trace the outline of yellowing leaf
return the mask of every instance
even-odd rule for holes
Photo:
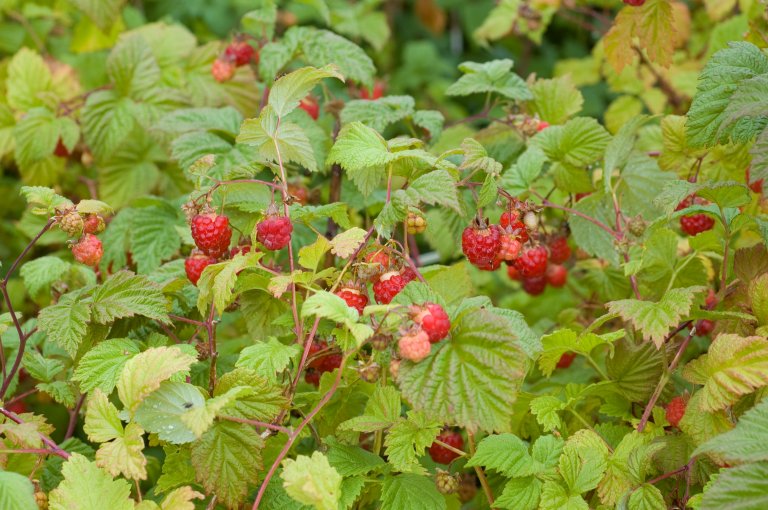
[[[603,40],[606,58],[609,64],[619,73],[623,70],[623,68],[631,63],[635,55],[632,45],[635,28],[639,15],[639,10],[635,7],[628,6],[623,8],[618,14],[614,20],[614,24],[605,36]]]
[[[117,386],[119,398],[131,414],[135,411],[142,399],[158,388],[162,382],[179,372],[186,372],[197,359],[192,356],[184,353],[177,347],[155,347],[139,354],[126,363]]]
[[[165,498],[161,504],[160,508],[163,510],[195,510],[195,504],[191,501],[194,499],[205,499],[204,495],[194,490],[188,486],[183,486],[171,491]]]
[[[118,415],[118,410],[107,398],[107,397],[98,387],[90,396],[88,401],[84,429],[90,440],[99,443],[110,441],[123,435],[123,426]]]
[[[356,251],[363,242],[366,236],[366,231],[358,227],[354,227],[335,236],[331,243],[331,250],[333,254],[344,259],[346,259]]]
[[[130,423],[126,426],[123,437],[119,437],[108,443],[102,444],[96,454],[96,464],[104,469],[113,476],[121,475],[134,480],[145,480],[147,476],[146,466],[147,461],[142,452],[144,445],[143,437],[144,431],[141,427],[134,423]]]
[[[723,409],[737,401],[740,397],[760,388],[768,386],[768,340],[760,336],[742,337],[731,334],[721,334],[710,345],[709,351],[686,365],[682,375],[691,382],[705,385],[700,391],[701,397],[700,404],[702,411],[712,411]]]
[[[49,510],[101,510],[105,509],[116,510],[134,510],[134,503],[130,496],[131,487],[127,481],[122,479],[116,480],[81,454],[73,453],[67,461],[62,465],[62,473],[65,479],[49,494]]]
[[[642,6],[642,14],[636,26],[636,34],[639,38],[641,45],[646,52],[650,60],[664,67],[669,67],[672,62],[672,57],[676,35],[675,29],[673,25],[674,19],[671,3],[667,0],[649,0]]]

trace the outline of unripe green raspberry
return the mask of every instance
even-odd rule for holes
[[[83,229],[85,233],[90,234],[96,234],[101,232],[105,230],[105,225],[104,221],[102,217],[96,214],[88,214],[83,222]]]
[[[632,235],[636,237],[640,237],[644,234],[646,227],[646,223],[640,215],[634,217],[629,219],[627,223],[627,227],[629,231]]]
[[[60,217],[59,224],[60,229],[70,237],[79,237],[83,232],[84,226],[84,222],[80,214],[74,210],[71,210]]]
[[[374,383],[379,380],[381,373],[381,367],[378,363],[372,362],[359,368],[359,374],[361,379],[365,381],[370,383]]]
[[[457,478],[446,471],[441,469],[437,469],[435,481],[437,490],[443,494],[452,494],[457,492],[459,488],[459,482]]]

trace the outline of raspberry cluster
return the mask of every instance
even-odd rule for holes
[[[368,296],[361,291],[354,287],[344,287],[335,292],[335,294],[344,300],[350,308],[355,309],[361,316],[363,312],[369,301]]]
[[[293,226],[289,218],[275,214],[267,214],[269,215],[257,224],[257,240],[268,250],[272,251],[279,250],[285,247],[290,243]]]
[[[237,68],[247,65],[252,62],[257,65],[259,61],[259,53],[246,40],[238,39],[230,43],[223,52],[212,64],[211,73],[215,80],[221,83],[228,81],[234,76]]]
[[[95,234],[101,233],[105,227],[105,222],[100,215],[92,213],[80,213],[74,207],[66,210],[59,211],[56,216],[56,222],[60,229],[70,237],[78,239],[70,245],[75,260],[83,264],[94,267],[98,266],[103,255],[103,246],[101,241]]]
[[[395,270],[384,273],[376,280],[373,286],[374,297],[377,303],[384,304],[389,304],[399,292],[403,290],[408,283],[416,278],[415,272],[409,268],[404,268],[399,271]]]

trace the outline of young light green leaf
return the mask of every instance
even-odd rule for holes
[[[314,172],[318,170],[315,154],[309,139],[304,129],[296,123],[288,121],[282,121],[273,108],[269,105],[261,110],[261,114],[257,118],[245,120],[237,137],[236,142],[254,146],[262,157],[268,161],[277,164],[291,162],[297,163]]]
[[[133,356],[140,352],[136,342],[128,339],[108,339],[87,351],[79,361],[73,375],[72,379],[80,383],[80,390],[88,393],[97,387],[106,394],[111,393],[115,386],[126,362]]]
[[[414,114],[415,100],[410,96],[386,96],[375,100],[353,100],[346,103],[341,113],[342,124],[348,124],[354,122],[360,122],[382,133],[389,125],[400,121]]]
[[[89,397],[86,410],[85,423],[83,428],[90,440],[99,443],[104,443],[122,436],[124,429],[119,417],[117,408],[107,399],[107,395],[97,388]]]
[[[494,505],[499,508],[510,510],[534,510],[538,509],[542,486],[542,482],[534,476],[528,476],[526,477],[514,478],[508,481],[504,487],[501,495],[495,500]]]
[[[424,454],[426,448],[430,446],[440,431],[441,425],[439,421],[428,417],[425,413],[417,411],[409,411],[407,419],[401,419],[390,428],[385,440],[385,452],[389,462],[397,471],[424,474],[426,470],[418,461],[418,457]]]
[[[509,59],[501,59],[483,63],[465,62],[459,65],[459,69],[464,75],[446,90],[446,95],[461,96],[479,93],[496,93],[509,99],[516,100],[528,100],[533,99],[533,95],[523,80],[512,72],[513,61]]]
[[[277,375],[285,370],[293,360],[297,358],[300,352],[300,348],[297,344],[286,345],[280,342],[275,337],[271,337],[265,342],[261,342],[248,346],[241,351],[235,366],[247,368],[253,370],[261,376],[273,381],[277,381]]]
[[[330,242],[331,250],[333,254],[343,259],[346,259],[356,252],[367,237],[367,233],[365,230],[358,227],[354,227],[336,235]]]
[[[574,84],[570,74],[552,79],[539,79],[531,85],[531,91],[533,95],[532,112],[537,114],[543,120],[551,124],[563,124],[571,117],[581,111],[584,99],[580,91]]]
[[[144,447],[144,430],[135,423],[129,423],[122,434],[112,441],[102,444],[96,453],[96,464],[113,476],[123,476],[129,479],[138,480],[145,480],[147,476],[147,460],[142,451]]]
[[[196,434],[182,416],[193,409],[205,409],[206,401],[199,389],[191,384],[171,381],[165,381],[160,384],[159,388],[147,396],[137,407],[134,418],[136,422],[149,432],[158,434],[158,438],[173,444],[184,444],[199,438],[200,434]]]
[[[495,470],[507,477],[526,477],[535,473],[535,465],[528,451],[528,444],[513,434],[491,435],[482,440],[478,445],[476,452],[467,463],[467,467],[482,466],[486,468]]]
[[[722,471],[705,491],[700,506],[700,510],[717,510],[724,509],[755,510],[766,507],[768,503],[768,460],[733,467]]]
[[[311,457],[300,455],[295,459],[287,459],[283,461],[283,469],[281,476],[285,490],[292,498],[304,504],[311,505],[318,510],[335,510],[339,509],[338,502],[341,492],[342,477],[329,463],[327,457],[316,450]]]
[[[671,328],[678,324],[681,318],[689,313],[696,293],[701,291],[704,287],[689,287],[687,288],[675,288],[664,294],[660,301],[656,303],[631,299],[613,301],[607,304],[610,313],[619,313],[624,320],[631,322],[641,332],[646,340],[650,340],[660,349],[667,334]]]
[[[385,463],[381,457],[369,452],[358,446],[352,446],[344,444],[335,439],[329,437],[325,439],[325,443],[330,446],[328,453],[328,460],[331,466],[341,475],[346,477],[366,474],[374,470],[384,467]]]
[[[299,102],[321,81],[325,78],[334,78],[344,81],[343,77],[337,70],[336,65],[327,65],[321,68],[304,67],[283,76],[272,85],[269,94],[269,103],[278,117],[283,118],[299,106]]]
[[[64,348],[71,357],[75,357],[81,342],[88,330],[88,322],[91,317],[91,307],[80,300],[78,295],[70,293],[63,296],[57,304],[46,307],[39,313],[38,320],[40,330],[46,333],[49,338]]]

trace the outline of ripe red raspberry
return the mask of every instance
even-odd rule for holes
[[[522,245],[515,234],[511,233],[511,229],[503,231],[501,238],[501,247],[497,255],[498,260],[504,261],[509,265],[513,263],[517,258],[519,256]]]
[[[437,443],[433,443],[429,449],[430,456],[434,462],[442,464],[448,464],[461,455]],[[437,436],[437,440],[438,440],[456,449],[462,450],[464,446],[463,437],[457,432],[449,430],[445,430]]]
[[[72,252],[75,260],[89,266],[97,266],[102,258],[103,252],[103,247],[101,241],[95,236],[91,234],[84,234],[76,244],[72,245]]]
[[[745,178],[748,185],[753,192],[757,194],[762,194],[763,188],[763,184],[764,180],[760,179],[754,182],[750,182],[751,180],[750,171],[750,167],[747,167],[745,174]]]
[[[83,232],[90,234],[96,234],[102,232],[105,228],[105,224],[103,219],[98,215],[94,214],[90,214],[86,216],[83,222]]]
[[[543,293],[546,288],[547,282],[546,276],[540,275],[542,276],[528,277],[522,279],[522,284],[523,290],[527,293],[532,296],[537,296]]]
[[[327,372],[331,372],[341,366],[342,358],[342,354],[334,353],[320,358],[318,369],[321,373]]]
[[[623,2],[627,5],[636,7],[643,6],[645,2],[645,0],[623,0]]]
[[[316,387],[320,386],[319,385],[321,373],[314,369],[310,368],[306,370],[304,377],[305,382],[311,384]]]
[[[368,304],[369,300],[368,296],[354,288],[346,287],[338,290],[335,294],[344,300],[350,308],[357,310],[358,314],[362,316],[365,306]]]
[[[230,80],[234,76],[236,69],[235,63],[228,58],[224,59],[217,58],[213,63],[211,69],[211,74],[217,82],[222,83]]]
[[[707,336],[712,333],[715,327],[715,323],[713,321],[706,319],[700,319],[696,324],[696,334],[699,336]]]
[[[521,220],[518,211],[506,211],[501,215],[499,223],[502,229],[506,231],[510,231],[517,236],[518,241],[523,244],[529,240],[529,236],[528,231],[525,225]]]
[[[567,280],[567,270],[564,266],[557,264],[547,266],[546,275],[546,279],[547,283],[553,287],[558,288],[563,287]]]
[[[317,120],[319,116],[319,105],[317,100],[313,96],[309,95],[300,101],[299,107],[306,111],[314,120]]]
[[[462,250],[471,264],[478,266],[491,266],[494,261],[496,261],[498,253],[501,248],[501,240],[500,229],[494,225],[484,228],[477,228],[474,226],[466,227],[462,235]]]
[[[508,265],[507,267],[507,271],[508,277],[512,280],[521,281],[522,277],[517,269],[514,265]]]
[[[547,249],[542,246],[536,246],[528,249],[522,252],[515,262],[516,267],[522,276],[526,278],[534,277],[544,275],[546,271],[548,259]]]
[[[70,154],[70,153],[66,146],[65,146],[61,137],[59,137],[58,141],[53,153],[56,157],[63,158],[67,158]]]
[[[709,288],[707,296],[705,300],[705,308],[709,310],[714,309],[716,306],[718,302],[714,289]]]
[[[392,271],[385,273],[373,284],[373,289],[375,300],[381,304],[389,304],[392,300],[414,277],[413,273],[409,268],[402,272]]]
[[[203,271],[208,265],[216,263],[216,259],[196,250],[186,259],[184,263],[186,275],[192,284],[196,285]]]
[[[706,214],[700,213],[680,217],[680,226],[683,231],[690,236],[694,236],[702,232],[710,230],[714,227],[715,220]]]
[[[417,329],[407,333],[400,337],[398,341],[398,352],[401,358],[415,362],[419,362],[425,358],[430,354],[431,346],[428,333],[421,329]]]
[[[246,255],[250,253],[253,249],[251,245],[238,245],[230,248],[230,258],[234,258],[238,254]]]
[[[678,427],[679,423],[684,416],[687,404],[685,399],[681,396],[676,396],[671,399],[666,408],[666,420],[674,427]]]
[[[539,121],[537,128],[537,130],[539,133],[551,125],[548,122],[544,121]]]
[[[448,335],[451,325],[450,319],[444,309],[440,305],[433,303],[426,303],[421,307],[415,307],[413,319],[415,323],[420,325],[424,331],[428,334],[430,343],[436,343],[443,339]]]
[[[555,264],[562,264],[571,258],[571,250],[566,237],[558,237],[550,241],[549,246],[549,260]]]
[[[479,263],[476,267],[481,270],[486,271],[493,271],[497,270],[500,266],[501,264],[501,260],[497,258],[492,261],[486,263],[480,264]]]
[[[267,250],[279,250],[290,244],[293,227],[290,219],[284,216],[274,215],[269,215],[257,224],[257,240],[264,245]]]
[[[308,359],[312,358],[322,351],[328,347],[326,341],[314,341],[309,348],[308,355]],[[314,368],[319,368],[321,364],[322,357],[316,357],[309,363],[309,367]]]
[[[366,263],[381,266],[375,269],[383,271],[389,267],[391,263],[391,259],[386,249],[383,246],[367,254],[364,259]]]
[[[370,100],[374,100],[378,99],[382,97],[385,89],[385,82],[376,80],[372,89],[364,88],[360,88],[360,95],[361,99]]]
[[[565,352],[567,353],[562,354],[556,365],[556,368],[566,368],[570,367],[572,363],[576,356],[576,353]]]
[[[250,44],[244,41],[234,41],[229,44],[225,50],[225,55],[231,59],[237,67],[243,66],[248,64],[255,55],[258,63],[258,55]]]
[[[5,404],[5,409],[12,412],[17,415],[22,414],[29,412],[28,408],[24,401],[19,400],[6,405]]]
[[[217,258],[221,257],[228,249],[232,233],[227,216],[213,213],[207,214],[199,214],[193,217],[191,221],[191,233],[197,247],[206,254],[212,257]]]

